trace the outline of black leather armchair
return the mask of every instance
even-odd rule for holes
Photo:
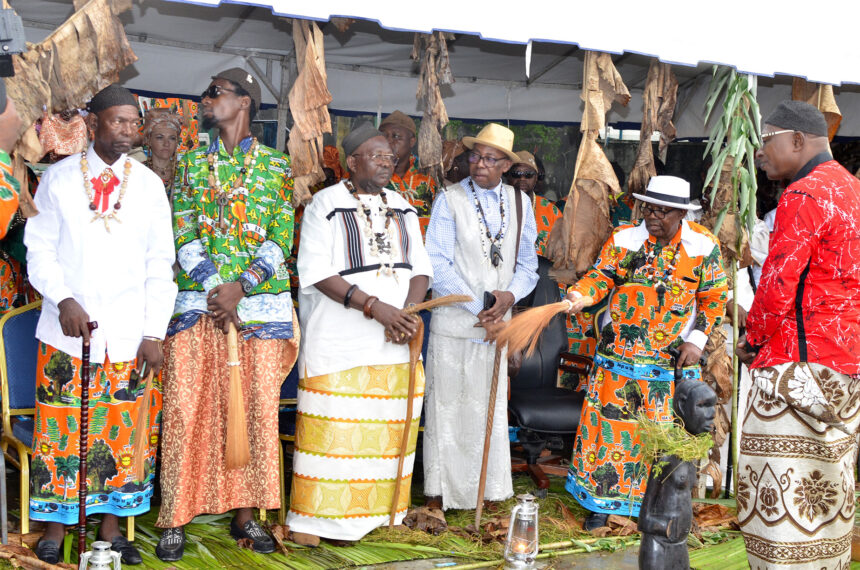
[[[525,463],[513,464],[512,471],[528,471],[540,491],[549,488],[547,473],[564,476],[567,471],[566,461],[570,458],[556,456],[540,457],[551,441],[568,439],[572,442],[579,423],[584,393],[556,387],[561,356],[568,348],[568,343],[564,315],[557,315],[542,334],[536,350],[532,356],[523,359],[520,369],[511,379],[511,392],[508,406],[511,426],[519,427],[518,439],[525,456]],[[528,306],[535,307],[559,301],[558,285],[548,274],[552,263],[539,256],[539,280],[534,292],[525,300]],[[565,464],[559,462],[564,458]]]

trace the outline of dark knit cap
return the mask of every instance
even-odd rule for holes
[[[805,102],[792,100],[785,100],[780,103],[764,122],[773,126],[818,136],[828,136],[828,130],[826,121],[822,113],[814,106]]]
[[[353,154],[363,143],[372,138],[377,137],[382,137],[386,136],[368,122],[364,122],[352,130],[342,141],[342,147],[347,157]]]
[[[248,72],[240,68],[236,67],[223,71],[212,77],[212,79],[222,79],[230,81],[239,86],[247,92],[252,100],[256,103],[258,108],[261,103],[261,90],[259,82]]]
[[[1,77],[0,80],[0,114],[4,113],[6,108],[7,98],[5,83]]]
[[[92,113],[98,113],[108,108],[116,106],[129,105],[137,107],[138,103],[132,93],[127,89],[116,84],[111,84],[95,95],[88,104],[86,110]]]

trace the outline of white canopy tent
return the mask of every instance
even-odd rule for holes
[[[671,0],[656,5],[626,0],[608,5],[593,3],[563,3],[541,0],[515,11],[500,5],[438,1],[423,7],[407,3],[382,2],[360,3],[332,0],[322,3],[275,0],[220,4],[218,0],[145,0],[120,17],[139,61],[122,74],[123,84],[137,90],[188,96],[199,95],[215,72],[238,65],[264,78],[263,103],[276,104],[296,74],[290,25],[280,14],[327,21],[330,15],[363,17],[342,34],[331,24],[323,25],[329,88],[334,98],[330,106],[333,110],[385,114],[397,109],[420,116],[416,103],[417,68],[410,58],[414,32],[441,29],[462,32],[448,45],[456,82],[442,92],[451,118],[552,123],[578,123],[581,116],[580,89],[584,48],[619,53],[613,58],[633,97],[627,108],[612,107],[609,123],[638,123],[641,118],[641,94],[650,57],[642,54],[655,54],[672,63],[681,85],[675,119],[679,138],[707,136],[702,114],[711,68],[710,62],[721,62],[760,75],[759,99],[764,113],[790,94],[790,76],[766,77],[784,73],[836,84],[836,96],[844,117],[838,135],[860,137],[860,72],[860,49],[848,26],[860,8],[855,4],[830,2],[842,15],[831,19],[821,2],[801,19],[807,31],[818,28],[828,33],[795,32],[800,2],[744,2],[730,0],[706,12],[703,6]],[[72,14],[72,0],[10,0],[24,21],[28,41],[40,41]],[[828,58],[808,47],[826,36]],[[533,40],[527,77],[526,42]]]

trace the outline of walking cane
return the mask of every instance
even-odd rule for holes
[[[390,513],[389,528],[393,528],[400,496],[402,474],[410,436],[413,413],[414,398],[417,370],[417,366],[423,343],[424,329],[423,321],[419,319],[417,331],[409,342],[409,381],[407,401],[407,411],[401,443],[393,499]]]
[[[485,437],[483,449],[482,464],[480,473],[476,509],[475,528],[480,530],[480,523],[483,507],[483,499],[486,481],[490,443],[494,420],[495,404],[499,377],[501,354],[504,346],[496,342],[492,379],[487,414],[487,419],[485,431]]]
[[[229,377],[229,386],[227,424],[226,459],[227,469],[242,468],[248,464],[250,457],[248,434],[241,375],[241,362],[239,358],[238,341],[238,332],[234,324],[230,322],[227,338]]]
[[[83,340],[82,344],[81,387],[81,408],[79,458],[79,491],[78,546],[79,559],[86,551],[86,516],[87,478],[88,419],[90,370],[90,348],[89,341]],[[86,324],[90,334],[98,327],[97,322],[93,321]]]

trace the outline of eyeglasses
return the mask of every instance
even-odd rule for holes
[[[478,164],[482,159],[484,163],[487,167],[494,168],[499,161],[506,160],[506,157],[496,157],[485,155],[481,155],[475,152],[470,152],[468,156],[468,162],[472,164]]]
[[[393,154],[386,154],[378,153],[370,155],[363,153],[356,153],[351,156],[368,156],[373,163],[380,166],[389,163],[393,166],[396,166],[398,162],[398,157]]]
[[[782,130],[765,133],[762,133],[761,137],[763,146],[773,137],[780,134],[787,133],[793,133],[797,131],[789,129],[785,129],[787,130]]]
[[[204,98],[217,99],[223,92],[228,92],[236,94],[237,91],[225,88],[219,85],[213,84],[208,87],[201,95],[201,100]]]
[[[518,179],[523,178],[529,180],[535,177],[537,173],[533,171],[526,171],[516,170],[518,171],[513,171],[509,173],[509,177],[513,179]]]
[[[667,209],[656,209],[646,203],[642,205],[641,210],[643,217],[648,217],[646,216],[652,215],[659,220],[663,220],[668,213],[669,213],[675,210],[673,208]]]

